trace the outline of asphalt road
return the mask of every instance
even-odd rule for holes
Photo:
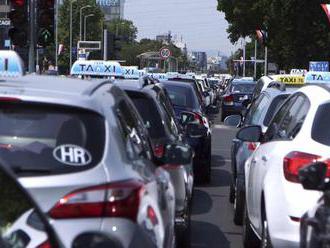
[[[228,202],[229,195],[230,173],[230,151],[231,141],[237,130],[222,126],[218,117],[212,121],[214,122],[212,137],[212,173],[211,184],[196,186],[195,189],[193,202],[191,239],[193,248],[226,248],[230,247],[234,248],[238,248],[242,247],[242,228],[233,224],[233,206]]]

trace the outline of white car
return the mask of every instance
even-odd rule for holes
[[[329,126],[330,106],[330,89],[325,86],[306,86],[295,93],[285,101],[272,120],[264,136],[260,126],[251,126],[241,129],[236,136],[245,141],[256,142],[260,141],[262,143],[249,158],[245,164],[246,207],[245,216],[244,234],[243,239],[245,247],[249,247],[261,241],[264,247],[299,247],[299,231],[300,219],[307,210],[313,207],[321,196],[321,192],[304,190],[297,177],[299,169],[317,160],[330,157],[330,130]]]

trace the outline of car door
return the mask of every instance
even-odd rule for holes
[[[246,165],[245,169],[247,181],[247,192],[246,198],[248,211],[250,220],[253,225],[257,228],[259,227],[259,222],[258,222],[260,202],[258,198],[260,189],[263,179],[258,176],[262,174],[259,170],[264,166],[262,161],[264,154],[271,149],[272,144],[269,144],[269,142],[276,140],[277,136],[271,130],[271,128],[269,128],[265,135],[265,142],[257,148],[257,149],[251,156]],[[286,102],[279,110],[275,116],[271,124],[274,128],[275,127],[279,126],[286,114],[288,110],[293,103],[296,98],[294,97]]]

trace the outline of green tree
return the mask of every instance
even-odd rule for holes
[[[330,54],[330,26],[326,16],[320,6],[321,3],[330,3],[330,0],[315,0],[311,1],[291,0],[218,0],[218,10],[224,12],[226,19],[229,23],[228,31],[230,40],[234,43],[241,37],[254,36],[256,29],[267,29],[269,35],[268,44],[270,61],[276,62],[281,69],[300,68],[307,68],[309,60],[329,60]]]
[[[102,40],[103,28],[104,16],[102,11],[96,4],[96,0],[81,0],[73,2],[72,6],[73,6],[72,10],[73,30],[72,34],[73,36],[73,47],[77,47],[77,43],[80,38],[80,8],[89,4],[91,7],[84,10],[83,13],[84,15],[91,14],[95,15],[89,18],[88,17],[86,38],[87,40],[100,41]],[[70,45],[70,4],[71,0],[64,0],[62,4],[59,9],[59,20],[58,27],[59,43],[64,45],[65,51],[59,57],[59,68],[62,73],[69,73],[69,67]],[[101,59],[101,51],[91,53],[91,58],[97,58]],[[76,56],[73,56],[73,61],[76,61]]]

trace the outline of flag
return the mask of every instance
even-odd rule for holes
[[[330,4],[321,4],[321,6],[325,12],[329,20],[330,23]]]

